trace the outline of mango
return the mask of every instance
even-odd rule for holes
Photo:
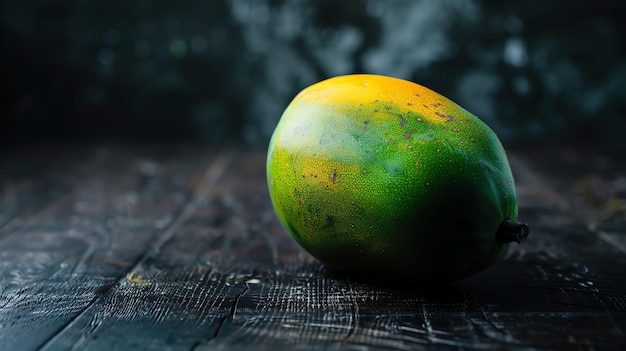
[[[528,225],[517,221],[518,209],[514,180],[505,150],[494,132],[478,118],[447,98],[427,88],[409,81],[379,75],[360,74],[335,77],[317,83],[301,91],[285,109],[269,142],[266,167],[269,194],[277,216],[288,233],[308,252],[332,270],[370,278],[422,283],[449,283],[482,271],[499,258],[510,242],[525,240],[528,234]]]

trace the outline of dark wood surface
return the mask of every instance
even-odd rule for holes
[[[0,350],[134,349],[203,350],[493,350],[626,350],[626,178],[618,161],[601,155],[566,149],[529,149],[509,152],[518,187],[521,218],[530,224],[531,234],[525,243],[511,246],[502,258],[483,273],[448,286],[423,288],[367,282],[328,273],[324,267],[299,248],[278,223],[270,204],[265,183],[265,152],[240,148],[213,148],[193,146],[76,146],[34,145],[5,149],[0,155]]]

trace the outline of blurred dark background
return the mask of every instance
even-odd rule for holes
[[[553,142],[626,151],[626,68],[625,3],[621,1],[495,1],[464,0],[422,1],[329,0],[317,1],[295,0],[167,1],[26,0],[1,2],[0,45],[0,140],[15,143],[43,141],[182,141],[214,144],[240,142],[255,146],[265,146],[284,108],[300,89],[333,75],[363,72],[389,75],[418,82],[456,101],[492,126],[506,145]]]

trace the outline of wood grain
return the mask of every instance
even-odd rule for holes
[[[531,237],[521,245],[512,245],[503,258],[486,271],[461,282],[442,287],[424,287],[364,281],[326,271],[324,267],[297,246],[277,222],[266,191],[263,152],[238,148],[210,149],[194,146],[110,146],[47,150],[39,168],[23,160],[42,154],[35,148],[22,149],[0,159],[9,170],[0,175],[0,182],[4,187],[0,201],[0,349],[15,350],[119,349],[230,350],[451,350],[463,349],[576,350],[623,349],[626,345],[626,257],[620,244],[626,235],[626,229],[617,218],[589,220],[575,204],[575,186],[560,181],[559,173],[542,172],[536,155],[520,153],[510,156],[520,195],[521,217],[531,224]]]

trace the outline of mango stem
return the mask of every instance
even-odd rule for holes
[[[528,237],[529,231],[528,224],[519,222],[517,220],[511,219],[505,219],[501,224],[498,229],[496,233],[496,241],[502,244],[509,243],[515,241],[518,243],[520,243]]]

